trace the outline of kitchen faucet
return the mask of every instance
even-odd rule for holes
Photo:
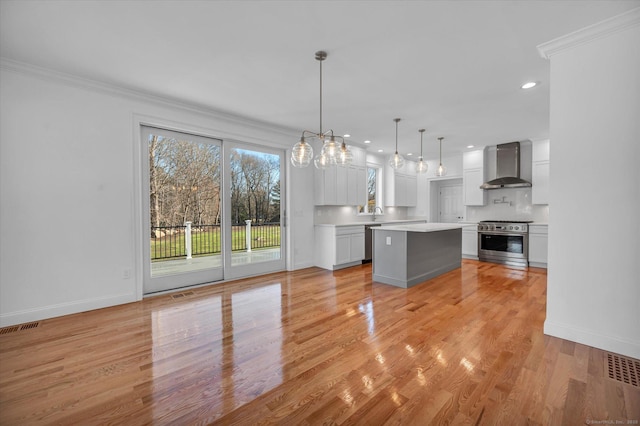
[[[384,214],[382,208],[380,206],[376,206],[373,212],[372,216],[372,220],[375,221],[376,219],[376,213],[378,210],[378,209],[380,210],[380,214]]]

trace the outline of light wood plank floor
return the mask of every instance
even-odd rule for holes
[[[314,268],[181,291],[184,297],[158,296],[136,303],[43,321],[37,328],[0,335],[0,425],[51,424],[313,424],[445,424],[526,425],[637,424],[640,417],[640,390],[605,377],[604,351],[543,335],[547,272],[541,269],[517,270],[493,264],[464,260],[462,268],[407,290],[372,282],[370,264],[333,272]]]

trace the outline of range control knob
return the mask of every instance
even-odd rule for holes
[[[509,230],[513,230],[513,226],[509,226]]]
[[[519,230],[519,226],[515,226],[514,230],[515,228],[515,230]]]

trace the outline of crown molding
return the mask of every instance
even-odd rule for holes
[[[615,33],[640,24],[640,7],[639,7],[605,20],[573,32],[537,46],[538,52],[542,58],[548,59],[552,56],[565,50],[573,48],[610,35]]]
[[[0,56],[0,69],[36,77],[45,80],[66,84],[70,86],[91,90],[115,96],[148,102],[158,105],[184,110],[211,118],[236,124],[261,131],[270,131],[281,135],[286,138],[296,138],[299,134],[299,130],[226,112],[205,106],[185,101],[181,99],[163,96],[152,93],[87,78],[81,76],[10,59]]]

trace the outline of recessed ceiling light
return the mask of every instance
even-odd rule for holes
[[[369,140],[365,140],[364,142],[365,144],[369,144],[372,142]]]
[[[344,134],[343,136],[346,138],[351,137],[351,135],[349,134]]]
[[[383,152],[383,149],[378,149],[378,152]]]
[[[469,149],[474,147],[474,145],[468,145],[467,148],[469,148]]]
[[[414,154],[410,153],[407,153],[407,156],[411,156]]]
[[[534,87],[538,84],[535,82],[527,82],[520,87],[523,89],[529,89]]]

